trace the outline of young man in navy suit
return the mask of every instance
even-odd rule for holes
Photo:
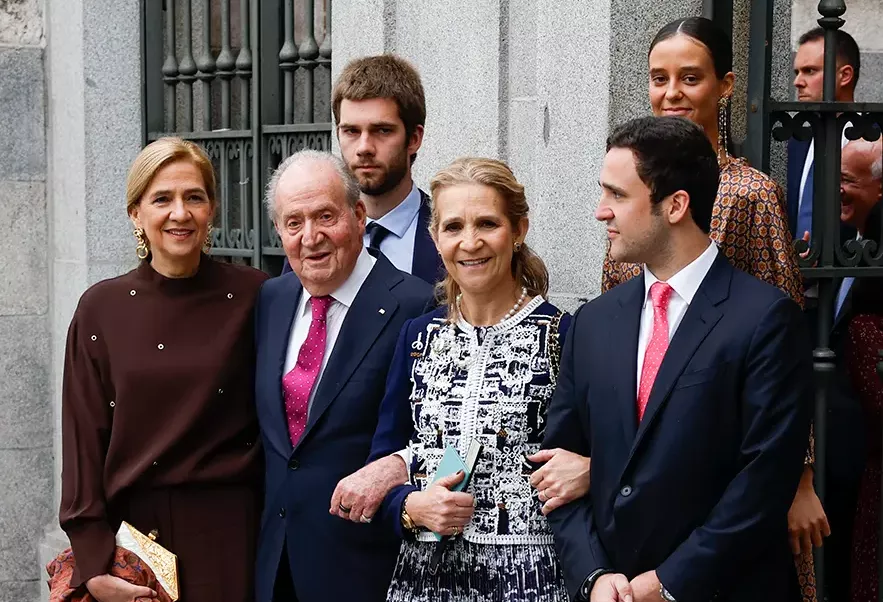
[[[256,601],[319,602],[352,598],[373,602],[384,601],[400,544],[377,524],[353,524],[328,514],[329,500],[339,479],[363,466],[369,454],[387,373],[402,323],[423,313],[433,294],[428,283],[397,269],[382,253],[368,251],[363,244],[366,210],[357,182],[344,162],[329,153],[302,151],[285,160],[270,180],[267,197],[268,209],[294,272],[266,281],[256,304],[256,403],[266,460],[265,499],[256,562]],[[341,504],[340,512],[351,510]]]
[[[595,218],[606,223],[612,259],[645,264],[644,275],[610,291],[578,309],[565,343],[556,391],[550,405],[544,448],[560,447],[592,458],[589,494],[548,514],[570,596],[583,601],[780,602],[797,593],[797,579],[788,540],[787,516],[803,467],[811,417],[812,385],[810,346],[799,307],[779,290],[733,268],[707,236],[718,182],[718,166],[714,151],[700,128],[683,118],[651,117],[630,121],[611,134],[600,178],[602,194]]]
[[[424,90],[418,72],[406,61],[393,55],[380,55],[355,59],[344,68],[335,84],[332,96],[332,107],[342,157],[357,178],[367,213],[367,224],[364,242],[367,247],[379,249],[399,269],[434,284],[442,278],[442,263],[428,231],[431,207],[430,196],[418,188],[412,179],[411,169],[422,143],[426,114]],[[291,267],[286,265],[283,272],[289,271]]]

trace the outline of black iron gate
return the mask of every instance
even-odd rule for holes
[[[216,169],[219,206],[214,226],[211,254],[248,263],[272,273],[281,271],[283,253],[279,240],[263,209],[262,195],[269,174],[285,157],[302,148],[329,150],[331,146],[331,0],[142,0],[143,136],[145,144],[165,135],[175,135],[197,142],[206,150]]]
[[[818,22],[825,32],[824,89],[822,102],[774,102],[770,98],[772,45],[773,0],[751,1],[747,117],[747,137],[743,149],[747,160],[769,174],[771,137],[781,142],[793,138],[804,141],[814,140],[816,151],[813,178],[812,238],[808,246],[802,241],[794,242],[799,252],[809,251],[800,261],[803,277],[818,284],[818,301],[813,356],[816,381],[815,416],[815,475],[817,492],[824,505],[826,486],[827,411],[837,360],[831,346],[830,336],[838,287],[843,278],[883,278],[883,247],[873,240],[841,240],[840,213],[841,131],[848,140],[865,139],[871,141],[878,139],[883,121],[883,103],[847,103],[835,101],[836,49],[836,33],[845,23],[846,3],[838,0],[822,0],[817,7],[820,14]],[[819,600],[827,600],[823,554],[817,550],[815,557],[817,587]],[[883,600],[883,530],[880,539],[879,600]],[[725,5],[732,14],[732,0],[718,1],[714,4]],[[877,364],[877,373],[883,379],[883,359]],[[883,349],[877,355],[883,358]]]

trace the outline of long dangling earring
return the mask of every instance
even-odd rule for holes
[[[137,242],[136,250],[136,254],[139,259],[142,260],[146,259],[149,253],[149,250],[144,238],[144,232],[142,228],[136,228],[133,232]]]
[[[203,251],[207,254],[209,253],[212,247],[213,237],[212,239],[213,228],[213,224],[209,223],[207,233],[203,248]]]
[[[727,147],[727,134],[729,130],[729,120],[728,116],[729,110],[729,97],[720,97],[718,105],[718,151],[717,151],[719,166],[723,167],[728,162],[729,158]]]

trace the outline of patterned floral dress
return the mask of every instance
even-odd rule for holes
[[[472,440],[477,439],[483,446],[467,491],[475,498],[475,513],[460,537],[453,538],[435,575],[428,569],[435,544],[434,534],[422,530],[414,540],[404,540],[387,597],[390,602],[567,602],[567,595],[550,528],[541,511],[541,504],[529,482],[532,469],[524,457],[539,450],[544,432],[547,405],[554,389],[562,337],[571,318],[537,296],[519,312],[495,326],[475,328],[462,319],[453,324],[446,317],[445,307],[412,322],[408,336],[410,382],[409,397],[414,428],[409,444],[411,484],[422,490],[431,484],[446,447],[454,446],[464,458]]]
[[[849,324],[845,354],[846,364],[853,387],[861,403],[865,420],[868,448],[860,489],[853,533],[852,573],[850,601],[855,602],[876,602],[878,598],[878,545],[880,518],[881,474],[881,453],[883,446],[881,439],[881,425],[883,421],[883,384],[877,374],[878,350],[883,348],[883,318],[879,315],[860,314],[854,317]]]
[[[803,307],[804,303],[803,284],[787,220],[786,198],[780,186],[766,174],[749,166],[745,159],[729,157],[726,163],[721,166],[720,183],[712,214],[710,237],[734,267],[777,287]],[[641,274],[642,265],[612,262],[608,256],[604,261],[602,279],[602,292]],[[816,602],[816,592],[813,557],[810,552],[795,558],[803,602]],[[810,440],[808,456],[812,457],[814,444]]]

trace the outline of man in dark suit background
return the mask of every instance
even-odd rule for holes
[[[422,280],[396,269],[382,253],[369,253],[363,245],[366,209],[359,197],[359,185],[343,161],[327,153],[303,150],[283,162],[268,185],[267,206],[294,272],[265,282],[256,304],[256,402],[266,459],[266,493],[257,553],[256,598],[259,602],[283,601],[316,602],[351,598],[379,602],[385,598],[400,543],[376,524],[353,524],[329,515],[328,504],[337,481],[361,467],[368,457],[389,365],[401,326],[408,319],[420,315],[431,298],[431,287]]]
[[[867,455],[865,417],[847,370],[845,353],[849,325],[856,312],[855,296],[862,297],[861,291],[876,286],[875,278],[858,279],[848,277],[834,280],[835,296],[828,347],[835,353],[835,369],[827,402],[826,507],[831,533],[824,545],[826,592],[831,602],[851,601],[852,565],[854,542],[853,531],[862,476]],[[855,140],[843,147],[841,158],[840,192],[841,222],[858,233],[858,238],[880,243],[880,222],[879,209],[883,163],[880,141]],[[813,329],[818,329],[818,317],[814,315]],[[867,310],[864,303],[859,303],[859,312]]]
[[[797,580],[788,541],[787,516],[802,471],[811,413],[813,372],[801,309],[779,290],[733,268],[707,236],[719,177],[715,154],[701,129],[683,118],[650,118],[629,121],[611,134],[601,176],[602,196],[595,217],[607,224],[611,259],[645,264],[644,275],[614,289],[578,309],[565,342],[558,383],[550,407],[544,448],[560,447],[592,458],[589,495],[551,512],[549,518],[569,592],[575,600],[705,602],[713,599],[744,602],[782,601],[797,593]]]
[[[364,240],[366,247],[379,249],[399,269],[434,284],[441,279],[443,269],[441,261],[428,230],[431,208],[431,198],[412,181],[411,168],[422,144],[426,114],[424,91],[420,77],[415,68],[402,58],[387,54],[356,59],[347,64],[336,81],[332,95],[332,108],[342,157],[358,179],[368,218]],[[292,269],[286,264],[283,273]]]
[[[813,140],[802,141],[791,138],[788,143],[787,184],[787,206],[790,227],[793,239],[808,238],[812,229],[812,204],[814,180],[813,173],[815,150]],[[793,82],[798,102],[821,102],[823,98],[824,66],[824,30],[819,27],[806,32],[799,39],[794,61],[795,78]],[[835,82],[835,100],[841,102],[854,102],[856,88],[860,73],[860,51],[854,38],[844,30],[837,30],[837,72]],[[845,241],[855,236],[855,230],[845,226],[841,231],[841,241]],[[841,147],[847,143],[844,136],[841,141]]]

